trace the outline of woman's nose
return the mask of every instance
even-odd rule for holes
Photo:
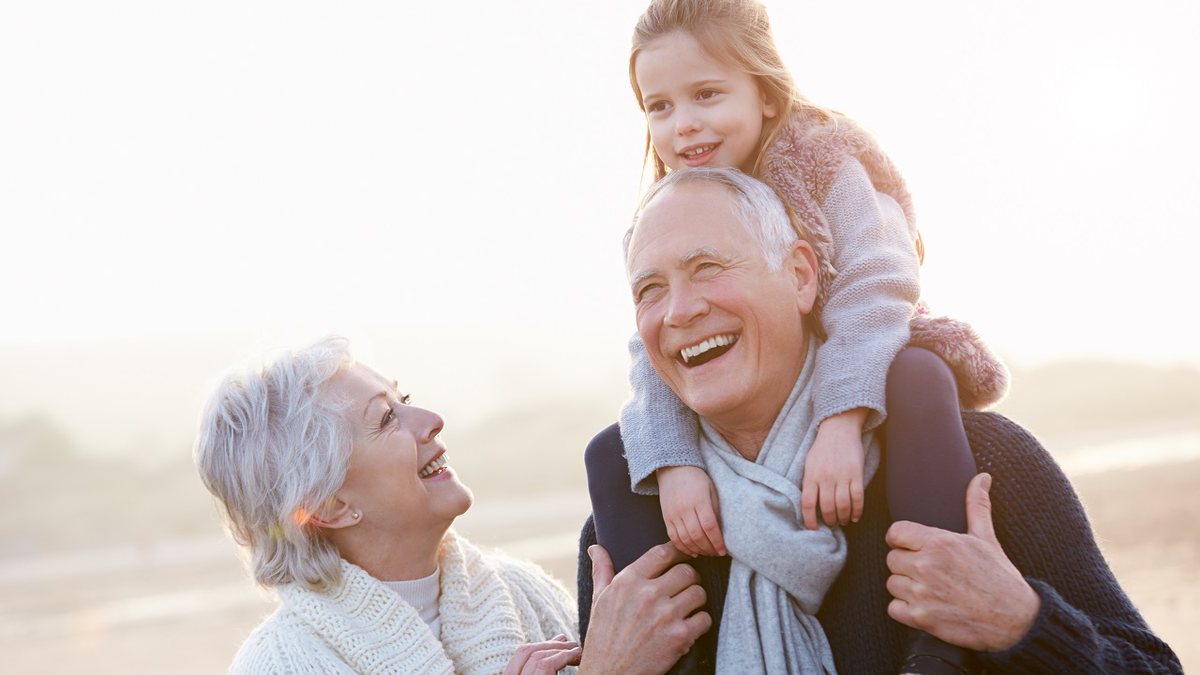
[[[412,430],[420,444],[431,443],[444,428],[444,421],[439,414],[433,411],[417,407],[410,408],[412,416]]]

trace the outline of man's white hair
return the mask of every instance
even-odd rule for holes
[[[337,400],[325,390],[330,378],[352,363],[347,340],[333,336],[300,350],[287,352],[262,367],[233,372],[224,377],[210,397],[201,419],[194,455],[202,481],[220,503],[233,538],[248,550],[251,572],[258,583],[269,588],[299,580],[317,589],[340,580],[340,554],[314,527],[309,519],[339,490],[346,476],[351,448],[351,434],[344,401]]]
[[[758,243],[769,270],[780,271],[784,260],[799,237],[783,203],[769,186],[737,169],[725,167],[717,168],[701,167],[675,170],[653,184],[643,197],[635,213],[632,224],[624,237],[624,251],[626,262],[633,233],[644,212],[656,198],[683,184],[698,182],[710,183],[725,187],[733,197],[733,211],[738,220]]]

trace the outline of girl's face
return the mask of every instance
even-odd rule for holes
[[[701,166],[736,167],[749,172],[756,156],[765,119],[774,118],[777,113],[776,105],[767,101],[750,74],[714,60],[694,37],[684,31],[676,31],[651,41],[638,54],[635,64],[635,77],[642,96],[652,143],[656,153],[670,169]]]

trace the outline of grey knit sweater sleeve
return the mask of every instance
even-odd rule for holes
[[[632,396],[621,409],[619,423],[629,469],[632,490],[637,494],[652,495],[658,492],[654,472],[659,468],[683,465],[704,467],[699,448],[699,424],[696,414],[685,406],[653,368],[639,335],[635,333],[628,344],[631,357],[630,381]]]
[[[890,363],[909,338],[908,324],[919,296],[919,266],[914,232],[897,203],[889,196],[876,192],[863,165],[851,158],[841,167],[822,208],[832,240],[833,262],[837,272],[830,287],[821,320],[828,336],[817,361],[813,392],[816,419],[823,420],[833,415],[860,407],[870,409],[865,430],[880,425],[885,417],[885,383]]]

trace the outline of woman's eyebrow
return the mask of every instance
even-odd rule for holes
[[[371,408],[378,399],[383,398],[385,399],[390,394],[398,391],[398,380],[393,380],[391,390],[383,390],[371,397],[364,409],[362,415],[363,419],[367,418]]]

